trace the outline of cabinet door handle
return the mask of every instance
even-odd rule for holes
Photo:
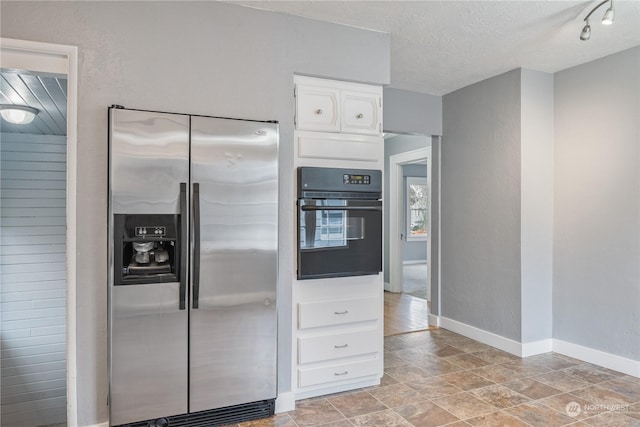
[[[348,314],[348,312],[346,309],[345,311],[339,312],[338,313],[337,311],[333,313],[336,315],[343,315]]]
[[[357,114],[356,117],[357,119],[361,119],[363,118],[363,114],[361,113]]]
[[[315,114],[320,115],[324,114],[323,113],[323,110],[321,109],[317,109],[315,112]]]
[[[348,344],[343,344],[345,345],[334,345],[334,347],[335,349],[346,348],[348,347]]]
[[[337,372],[333,374],[336,376],[343,376],[348,374],[348,371],[344,371],[344,372],[339,373]]]

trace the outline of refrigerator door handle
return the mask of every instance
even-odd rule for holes
[[[200,270],[200,212],[199,183],[194,183],[193,186],[193,249],[193,285],[192,292],[193,294],[192,309],[198,309],[199,303],[199,292]]]
[[[179,310],[186,310],[186,290],[187,284],[188,252],[188,223],[186,215],[187,215],[187,183],[180,183],[180,198],[179,202],[180,216],[180,275],[179,298]]]

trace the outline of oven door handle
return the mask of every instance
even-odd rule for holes
[[[311,205],[313,206],[304,205],[300,207],[302,211],[321,211],[325,210],[338,211],[383,211],[381,206],[319,206]]]

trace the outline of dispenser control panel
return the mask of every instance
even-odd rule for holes
[[[166,227],[162,226],[139,226],[135,228],[135,237],[162,237],[166,235]]]

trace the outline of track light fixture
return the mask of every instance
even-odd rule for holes
[[[609,2],[610,6],[605,13],[601,21],[603,25],[611,25],[614,20],[615,12],[613,4],[613,0],[604,0],[596,6],[588,13],[584,19],[585,24],[580,35],[580,40],[585,41],[591,39],[591,30],[589,18],[596,10],[605,4]]]

